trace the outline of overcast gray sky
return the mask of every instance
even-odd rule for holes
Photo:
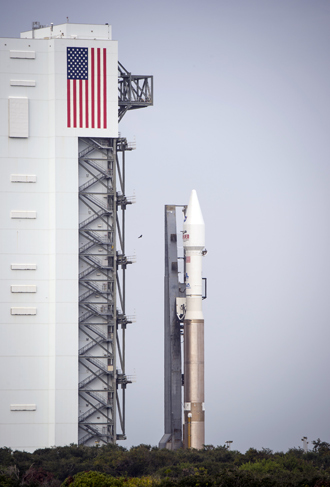
[[[135,0],[1,1],[0,37],[17,37],[37,20],[44,24],[65,22],[67,17],[74,23],[111,23],[114,39],[119,40],[119,60],[133,74],[152,74],[154,78],[154,107],[126,114],[120,125],[120,132],[131,141],[136,137],[137,150],[127,156],[127,195],[136,194],[137,203],[127,210],[127,254],[137,253],[137,262],[128,271],[127,312],[138,316],[127,335],[127,374],[137,373],[137,380],[127,391],[127,447],[143,443],[157,445],[163,433],[163,346],[164,204],[187,204],[191,189],[197,190],[206,225],[206,246],[209,252],[204,261],[204,276],[208,278],[208,299],[204,301],[206,369],[206,444],[218,445],[233,439],[233,448],[244,451],[250,447],[282,450],[303,445],[300,438],[330,440],[329,344],[330,338],[330,218],[330,144],[330,2],[326,0]]]

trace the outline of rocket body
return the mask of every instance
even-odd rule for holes
[[[205,422],[204,399],[204,319],[202,311],[202,265],[203,251],[205,247],[205,226],[196,191],[192,190],[183,225],[183,244],[185,252],[186,311],[184,322],[184,417],[185,421],[184,436],[184,447],[201,449],[205,443]]]

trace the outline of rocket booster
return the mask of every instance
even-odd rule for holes
[[[184,322],[184,438],[184,447],[201,449],[205,443],[204,382],[204,319],[202,311],[202,259],[205,246],[205,226],[196,191],[192,190],[183,225],[183,244],[185,252],[186,311]]]

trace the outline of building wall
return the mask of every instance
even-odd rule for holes
[[[0,224],[1,228],[0,255],[1,276],[0,283],[0,445],[29,451],[43,447],[77,443],[78,433],[78,210],[78,137],[117,137],[117,43],[113,41],[63,37],[54,39],[0,39]],[[67,128],[67,71],[66,46],[88,47],[101,46],[107,48],[107,129]],[[35,267],[31,269],[12,269],[17,264]],[[84,28],[79,25],[80,37],[84,37]],[[86,26],[87,34],[94,27]],[[42,35],[50,37],[47,29]]]

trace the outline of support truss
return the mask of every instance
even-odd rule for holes
[[[125,69],[123,65],[119,61],[118,66],[118,111],[119,123],[128,110],[147,107],[153,105],[153,76],[147,75],[133,75]]]
[[[125,439],[125,387],[130,381],[125,374],[125,332],[127,324],[131,322],[125,314],[125,275],[126,265],[131,262],[125,255],[125,209],[130,202],[125,195],[125,151],[129,149],[126,139],[80,138],[79,145],[79,325],[79,444],[94,445],[98,443],[115,443],[117,439]],[[118,180],[120,191],[115,191]],[[122,390],[121,398],[118,392],[119,386]]]

